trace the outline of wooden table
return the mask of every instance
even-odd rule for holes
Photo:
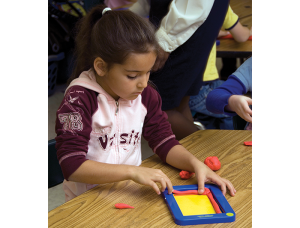
[[[49,212],[48,215],[48,221],[49,227],[85,227],[123,227],[164,227],[168,228],[173,227],[182,227],[175,224],[168,208],[162,196],[157,195],[152,188],[138,184],[129,180],[116,183],[107,184],[96,187],[90,190]],[[240,130],[200,130],[180,141],[189,151],[202,161],[209,156],[217,156],[222,164],[221,170],[216,171],[219,175],[230,180],[237,190],[236,196],[232,197],[227,193],[226,198],[233,209],[236,213],[236,221],[231,223],[226,223],[203,225],[183,226],[186,227],[252,227],[252,147],[243,145],[243,141],[252,141],[252,131]],[[179,177],[179,170],[161,162],[157,155],[154,155],[143,161],[141,166],[161,169],[171,180],[173,185],[184,185],[197,183],[195,179],[183,180]],[[117,203],[126,203],[136,208],[119,210],[113,206]]]
[[[252,55],[252,40],[249,40],[245,42],[241,43],[239,43],[232,39],[219,39],[221,44],[217,46],[217,57],[219,57],[224,58],[222,57],[231,58],[246,58]],[[252,0],[231,0],[230,5],[234,13],[235,13],[239,16],[240,22],[243,26],[247,27],[250,29],[252,25]]]

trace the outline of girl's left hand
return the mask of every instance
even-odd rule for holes
[[[226,188],[228,188],[231,196],[235,195],[236,191],[232,184],[229,180],[222,178],[218,175],[202,162],[187,150],[181,145],[176,145],[170,150],[165,161],[169,164],[179,169],[184,170],[195,173],[197,179],[198,185],[198,191],[200,195],[204,192],[205,182],[212,182],[220,186],[221,190],[224,196],[226,193]]]
[[[220,186],[221,190],[224,196],[226,193],[226,187],[227,187],[229,191],[231,196],[234,196],[236,192],[236,191],[231,182],[228,180],[224,178],[222,178],[213,171],[207,166],[205,164],[198,160],[198,161],[194,167],[195,173],[198,183],[198,190],[201,195],[204,191],[204,186],[206,182],[212,182]]]

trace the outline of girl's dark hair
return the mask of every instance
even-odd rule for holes
[[[90,68],[94,69],[93,65],[95,58],[100,57],[108,64],[108,69],[115,63],[120,64],[124,63],[129,54],[134,53],[146,53],[152,51],[158,52],[158,44],[155,38],[155,30],[152,24],[147,20],[137,15],[130,11],[124,10],[116,11],[108,10],[102,17],[102,12],[106,5],[99,5],[91,9],[78,23],[77,26],[78,32],[75,39],[75,66],[68,82],[70,83],[73,79],[77,78],[82,72],[90,69]]]

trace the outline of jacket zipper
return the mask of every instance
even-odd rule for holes
[[[119,159],[120,156],[119,151],[119,147],[116,148],[116,154],[117,152],[116,157],[116,164],[119,164],[120,157]],[[117,115],[119,110],[119,102],[118,101],[114,101],[116,102],[116,108],[117,106],[115,113],[116,123],[118,123],[117,119]],[[117,142],[116,142],[117,144],[119,143]]]
[[[116,103],[117,108],[115,114],[116,115],[117,115],[119,108],[119,104],[117,100]]]

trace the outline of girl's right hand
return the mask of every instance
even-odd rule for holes
[[[166,187],[168,188],[168,193],[171,194],[173,190],[173,188],[172,184],[170,180],[161,170],[157,169],[147,168],[145,167],[133,166],[130,173],[130,179],[140,184],[152,187],[158,195],[162,192],[165,191]],[[156,183],[157,182],[161,184],[161,191],[159,189]]]

